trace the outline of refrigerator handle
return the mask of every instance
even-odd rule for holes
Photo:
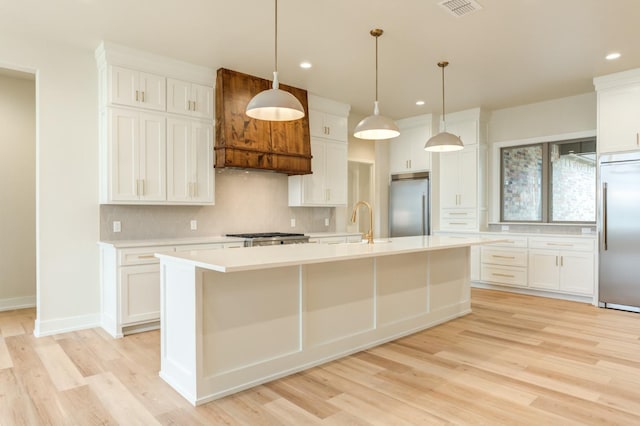
[[[607,249],[607,225],[608,227],[607,218],[607,184],[605,181],[602,185],[603,208],[603,248],[605,252]]]
[[[426,206],[426,196],[423,192],[422,197],[422,221],[421,219],[422,225],[422,235],[426,235],[426,222],[425,218]]]

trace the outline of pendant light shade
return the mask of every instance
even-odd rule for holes
[[[376,51],[375,92],[374,113],[360,121],[354,130],[354,136],[361,139],[376,140],[390,139],[399,136],[399,128],[393,120],[379,114],[378,93],[378,39],[383,33],[383,29],[374,29],[369,32],[376,39]]]
[[[443,131],[432,137],[427,141],[424,148],[426,151],[437,152],[457,151],[463,149],[464,145],[460,137],[450,133],[446,132],[445,107],[445,102],[444,69],[448,64],[448,62],[444,61],[437,64],[442,70],[442,107]]]
[[[251,99],[247,106],[246,111],[247,116],[260,120],[271,121],[288,121],[300,119],[305,115],[304,109],[301,103],[294,95],[289,92],[279,89],[278,71],[277,50],[278,39],[277,38],[277,19],[278,13],[277,0],[275,0],[275,68],[272,89],[265,90],[259,93]]]

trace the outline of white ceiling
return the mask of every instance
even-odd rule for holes
[[[379,97],[382,113],[396,119],[441,110],[441,76],[437,61],[448,60],[450,64],[446,71],[446,103],[448,112],[479,106],[496,109],[593,91],[592,77],[640,67],[640,0],[476,0],[484,9],[462,17],[454,17],[438,5],[438,0],[279,0],[279,69],[281,82],[303,88],[319,95],[352,104],[352,112],[366,116],[371,112],[374,96],[375,40],[368,33],[373,28],[381,28],[386,32],[379,40]],[[78,45],[92,51],[102,39],[213,68],[224,67],[270,79],[274,66],[274,1],[265,0],[7,0],[0,3],[0,31],[2,42],[10,42],[10,37],[29,38],[43,43],[52,40]],[[612,51],[619,51],[623,56],[615,62],[606,61],[603,56]],[[297,66],[303,59],[313,62],[313,69],[303,70]],[[421,108],[414,104],[419,98],[427,102]]]

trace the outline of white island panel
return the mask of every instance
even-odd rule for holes
[[[305,345],[311,347],[323,345],[343,339],[347,339],[357,335],[371,330],[375,328],[374,305],[374,258],[357,260],[308,265],[305,269],[305,325]]]
[[[300,350],[300,308],[299,267],[289,267],[257,271],[251,271],[240,274],[227,274],[205,270],[202,294],[203,323],[202,328],[203,340],[204,366],[203,375],[207,377],[239,369],[246,366],[265,362]]]

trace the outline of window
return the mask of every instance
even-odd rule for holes
[[[556,223],[595,222],[596,214],[596,154],[595,137],[586,139],[552,142],[501,148],[500,156],[501,164],[501,221]]]

